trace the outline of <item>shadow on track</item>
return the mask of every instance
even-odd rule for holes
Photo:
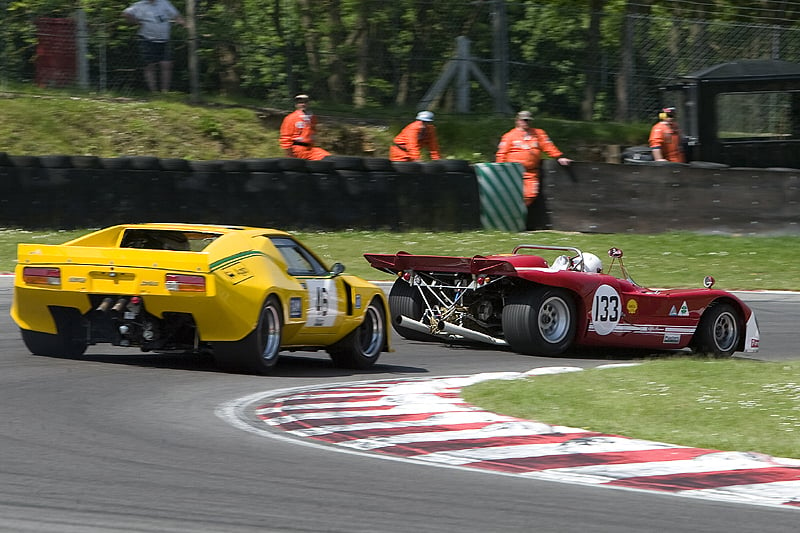
[[[91,349],[79,357],[40,356],[30,355],[34,357],[93,362],[99,363],[175,370],[229,374],[216,366],[210,354],[177,353],[171,354],[140,352],[133,349],[126,349],[121,353],[110,353],[105,350]],[[359,370],[336,368],[324,352],[317,354],[310,352],[301,355],[283,352],[269,376],[282,377],[343,377],[368,379],[370,375],[385,374],[426,374],[429,370],[417,367],[376,363],[372,368]]]

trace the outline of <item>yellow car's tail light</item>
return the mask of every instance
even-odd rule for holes
[[[206,292],[206,284],[205,277],[201,276],[176,274],[167,274],[165,285],[168,291],[183,292]]]
[[[23,280],[26,284],[50,286],[57,286],[61,284],[61,276],[59,268],[43,267],[23,267]]]

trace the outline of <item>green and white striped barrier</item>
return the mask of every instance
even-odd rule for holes
[[[523,166],[518,163],[478,163],[474,165],[479,185],[481,210],[480,218],[483,229],[493,229],[514,232],[524,231],[526,226],[527,207],[524,202],[522,177],[524,172]]]

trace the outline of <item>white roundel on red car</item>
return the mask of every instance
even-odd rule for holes
[[[620,320],[622,315],[622,302],[619,294],[612,286],[604,284],[598,287],[593,295],[591,313],[591,321],[595,332],[599,335],[607,335],[613,332]]]

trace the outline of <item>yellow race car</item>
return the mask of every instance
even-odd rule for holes
[[[390,351],[387,298],[378,286],[346,273],[339,262],[328,269],[316,255],[288,233],[272,229],[213,225],[152,223],[119,225],[99,230],[60,245],[19,244],[11,314],[29,351],[37,355],[80,357],[90,344],[107,343],[157,352],[211,352],[218,366],[228,370],[260,374],[267,373],[275,364],[281,350],[326,350],[336,366],[361,369],[371,367],[383,351]]]

